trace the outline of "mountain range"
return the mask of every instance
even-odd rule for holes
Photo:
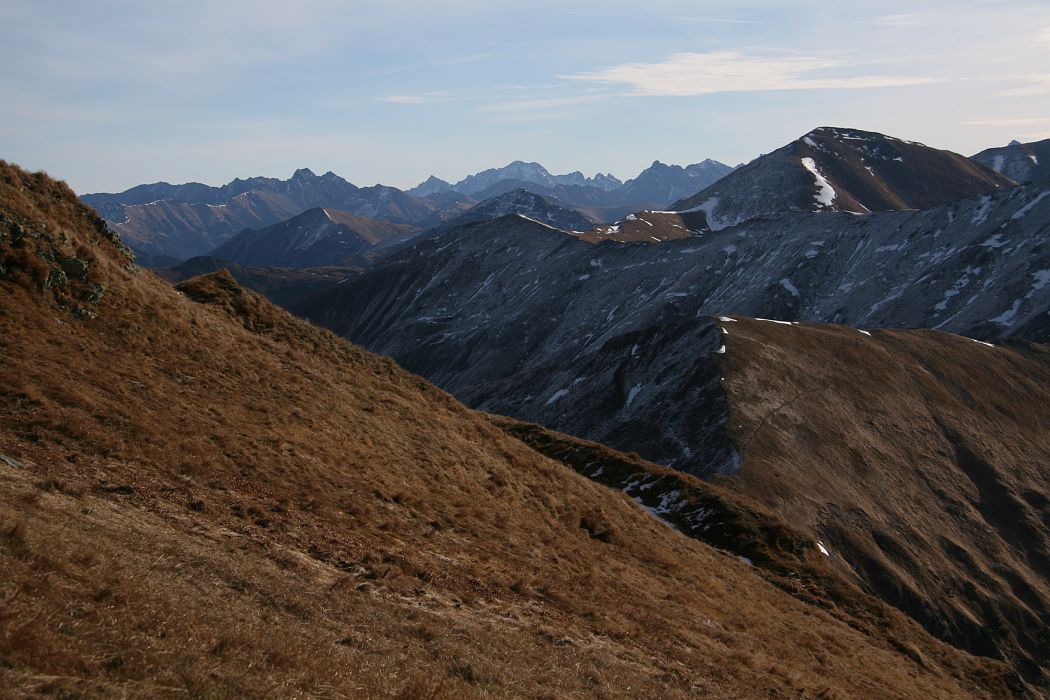
[[[420,196],[445,191],[454,191],[468,195],[476,195],[505,180],[521,181],[552,188],[560,186],[576,186],[593,187],[606,191],[618,189],[624,184],[614,176],[598,173],[592,178],[588,178],[578,171],[564,175],[552,175],[540,163],[515,161],[501,168],[491,168],[466,177],[454,184],[449,183],[431,176],[425,181],[407,192]]]
[[[278,309],[221,272],[195,278],[175,288],[136,267],[119,238],[63,184],[0,162],[0,346],[3,350],[0,438],[0,552],[6,592],[0,627],[0,683],[17,695],[117,696],[470,695],[724,697],[1010,697],[1039,692],[1011,666],[944,643],[861,587],[844,562],[873,539],[887,558],[905,560],[894,548],[916,534],[921,555],[929,538],[956,535],[944,522],[926,534],[870,528],[868,539],[850,540],[862,528],[813,532],[807,519],[785,520],[746,495],[553,431],[472,411],[419,377]],[[741,339],[729,355],[745,367],[725,366],[729,397],[743,427],[772,425],[764,405],[782,394],[746,398],[759,386],[791,392],[796,361],[821,366],[862,334],[845,328],[820,338],[821,331],[737,320]],[[999,408],[1027,414],[1010,431],[986,437],[996,445],[1018,438],[1014,453],[1029,470],[1027,427],[1043,428],[1029,407],[1046,396],[1040,354],[978,346],[967,339],[921,340],[908,367],[930,367],[926,385],[894,384],[911,399],[969,377],[968,390],[984,397],[970,365],[994,351]],[[980,488],[974,513],[1009,512],[1015,487],[985,465],[986,445],[960,440],[960,462]],[[976,601],[1005,575],[1021,603],[1034,607],[1041,590],[1008,558],[986,573],[969,575]],[[1026,620],[1009,616],[1004,597],[999,627],[988,626],[997,645],[999,630],[1015,630],[1020,649]],[[904,355],[880,336],[869,347],[892,370]],[[790,458],[774,437],[755,442],[764,461]],[[944,555],[965,563],[973,540],[958,537]],[[860,420],[872,415],[860,401],[836,417]],[[910,417],[885,414],[882,425],[889,436]],[[967,439],[976,424],[960,413],[961,424],[945,424]],[[958,406],[980,418],[980,404],[959,394]],[[941,463],[929,462],[927,473],[947,479]],[[859,495],[838,494],[845,514]],[[1019,503],[1036,503],[1045,480]]]
[[[269,178],[239,179],[221,187],[211,187],[197,183],[174,185],[163,183],[139,186],[118,194],[88,194],[81,200],[94,207],[135,251],[146,256],[182,259],[209,252],[247,228],[264,228],[281,222],[312,208],[328,208],[395,224],[428,226],[460,213],[463,207],[456,203],[442,205],[408,195],[398,189],[381,185],[359,188],[331,172],[318,176],[307,169],[299,169],[288,181]]]
[[[433,177],[408,192],[380,185],[360,188],[333,173],[318,176],[306,168],[298,170],[288,180],[260,177],[236,180],[217,188],[194,182],[175,186],[164,182],[137,186],[118,194],[85,194],[81,199],[99,212],[148,266],[165,266],[193,256],[208,254],[243,230],[266,228],[314,208],[330,209],[396,224],[414,226],[421,230],[444,224],[480,202],[523,188],[548,198],[594,222],[612,221],[638,209],[662,207],[686,192],[697,191],[733,169],[711,160],[684,168],[656,163],[625,184],[609,176],[584,177],[579,173],[554,177],[538,164],[517,162],[468,177],[453,187]]]

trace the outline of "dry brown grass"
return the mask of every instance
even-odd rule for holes
[[[5,214],[59,228],[94,254],[91,271],[107,294],[75,318],[62,298],[47,294],[33,276],[10,271],[0,278],[0,455],[0,685],[14,695],[193,697],[464,697],[997,697],[1008,693],[1000,666],[959,655],[944,664],[923,648],[905,654],[878,632],[865,633],[782,592],[734,557],[672,532],[624,497],[533,451],[416,376],[284,313],[220,274],[192,281],[179,293],[151,276],[133,271],[64,188],[1,164],[0,203]],[[608,542],[579,526],[587,517],[616,527]]]
[[[1045,346],[1020,344],[991,348],[961,337],[930,331],[877,331],[869,337],[851,328],[803,324],[792,326],[742,319],[730,326],[722,363],[731,407],[730,433],[746,460],[740,475],[723,480],[722,485],[755,498],[771,511],[829,545],[839,570],[914,617],[937,635],[973,652],[1007,659],[1032,682],[1046,685],[1045,667],[1050,661],[1050,500],[1050,350]]]

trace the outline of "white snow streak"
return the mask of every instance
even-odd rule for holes
[[[830,207],[836,197],[836,193],[834,189],[826,179],[822,176],[817,167],[813,158],[807,157],[801,159],[803,166],[812,173],[815,178],[819,191],[814,195],[814,199],[823,206]]]
[[[1032,291],[1028,296],[1035,292],[1039,291],[1046,287],[1050,282],[1050,269],[1044,269],[1031,274],[1034,280]]]
[[[975,212],[971,223],[976,224],[980,224],[987,221],[991,206],[991,197],[986,195],[981,197],[980,206],[976,212]]]
[[[1043,199],[1049,195],[1050,195],[1050,189],[1041,193],[1031,201],[1011,216],[1011,220],[1018,220],[1022,218]]]
[[[563,397],[568,393],[568,389],[560,389],[553,394],[545,403],[545,406],[550,405]]]

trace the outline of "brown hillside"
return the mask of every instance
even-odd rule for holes
[[[612,240],[620,242],[658,242],[689,237],[693,232],[707,228],[706,217],[701,213],[685,213],[650,211],[646,210],[630,214],[625,218],[610,225],[603,225],[579,235],[581,239],[591,243],[599,243],[606,240]]]
[[[1000,697],[1011,693],[1002,665],[956,653],[913,627],[904,639],[889,629],[865,629],[780,590],[735,557],[672,531],[626,497],[537,452],[418,378],[280,310],[219,272],[173,288],[133,267],[66,186],[0,162],[0,350],[0,455],[0,688],[12,695],[203,697],[280,696],[466,696],[829,697],[914,698]],[[87,263],[84,279],[59,283],[56,271],[69,256]]]
[[[1045,346],[990,347],[966,338],[930,331],[875,331],[872,336],[841,326],[796,325],[742,319],[726,325],[726,353],[719,356],[730,404],[730,434],[743,454],[743,470],[721,483],[754,498],[783,519],[824,542],[836,566],[952,644],[983,655],[1006,658],[1033,682],[1045,684],[1050,652],[1050,491],[1050,350]]]

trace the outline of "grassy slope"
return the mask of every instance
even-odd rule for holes
[[[731,406],[730,436],[743,451],[744,465],[740,475],[726,479],[722,485],[753,497],[778,516],[831,547],[833,562],[868,588],[916,618],[941,637],[978,653],[1008,658],[1030,680],[1044,683],[1050,648],[1050,560],[1048,556],[1050,457],[1050,351],[1046,346],[989,347],[961,337],[930,331],[876,331],[872,337],[842,326],[790,325],[743,319],[725,325],[727,354],[720,356]]]
[[[63,691],[89,695],[202,696],[515,696],[806,697],[995,697],[1007,693],[1001,666],[948,651],[903,653],[890,633],[862,633],[819,607],[805,604],[776,588],[739,559],[671,531],[625,497],[536,452],[417,377],[279,310],[221,273],[188,282],[178,293],[151,275],[130,270],[101,225],[63,185],[0,163],[1,230],[0,365],[0,686],[15,694]],[[43,285],[56,265],[69,256],[89,261],[85,279]],[[595,527],[615,530],[615,537],[594,537]]]

